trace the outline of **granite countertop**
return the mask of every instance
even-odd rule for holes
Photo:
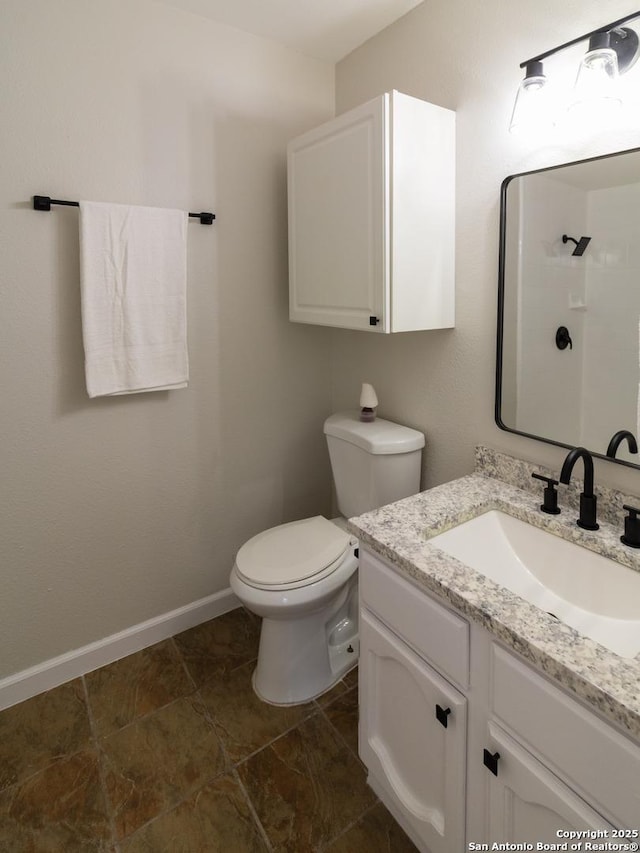
[[[622,530],[621,503],[639,500],[604,489],[596,489],[603,504],[599,512],[600,531],[583,531],[575,525],[576,513],[572,508],[554,517],[540,513],[541,484],[530,486],[531,471],[536,470],[549,475],[554,473],[484,448],[477,448],[475,473],[349,520],[348,526],[364,545],[394,564],[398,572],[450,604],[486,629],[502,642],[640,741],[640,655],[634,659],[622,658],[430,544],[429,538],[492,509],[497,509],[620,562],[640,572],[640,552],[622,545],[619,539]],[[574,504],[581,486],[579,482],[560,494],[561,507]]]

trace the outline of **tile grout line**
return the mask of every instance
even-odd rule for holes
[[[105,740],[115,736],[120,733],[138,724],[147,720],[156,714],[167,709],[181,701],[194,697],[198,691],[196,690],[191,693],[176,697],[170,700],[170,701],[134,718],[122,726],[106,733],[101,737]]]
[[[199,794],[205,788],[224,776],[233,776],[239,782],[234,763],[229,756],[224,743],[217,732],[212,714],[201,698],[200,691],[190,673],[176,644],[176,649],[190,682],[194,687],[193,691],[185,696],[178,697],[160,708],[155,709],[147,714],[140,717],[118,730],[121,731],[143,719],[147,718],[159,711],[167,708],[184,698],[195,698],[212,730],[224,758],[224,768],[218,773],[208,778],[198,787],[179,799],[138,827],[132,832],[125,836],[121,841],[127,841],[131,839],[147,827],[169,814]],[[256,823],[261,837],[266,835],[254,811],[253,806],[244,790],[244,786],[240,785],[242,793],[248,801],[252,818]],[[270,843],[267,850],[272,851]]]
[[[236,767],[240,762],[233,763],[229,756],[225,746],[217,733],[210,713],[199,696],[199,690],[196,689],[195,693],[190,695],[198,695],[198,700],[202,706],[205,716],[210,724],[219,743],[225,759],[225,768],[218,773],[208,778],[203,784],[175,802],[124,837],[121,841],[128,841],[144,829],[161,818],[167,815],[197,795],[205,788],[217,780],[225,776],[230,776],[234,777],[240,788],[243,795],[247,801],[251,815],[262,839],[266,840],[268,852],[273,850],[272,846],[261,823],[258,818],[251,800],[237,772]]]
[[[232,770],[224,770],[209,778],[200,786],[191,791],[185,796],[176,801],[160,812],[120,839],[120,843],[128,842],[144,829],[172,812],[187,802],[201,793],[203,789],[224,776],[229,774]]]
[[[236,768],[232,768],[232,772],[247,802],[250,812],[259,832],[265,843],[268,851],[273,851],[273,847],[263,825],[258,816],[250,796],[244,785]]]
[[[193,693],[199,689],[194,679],[189,670],[183,655],[180,650],[177,643],[175,641],[175,635],[169,638],[169,640],[185,673],[189,682],[193,687]]]
[[[348,752],[358,760],[358,762],[362,763],[359,755],[357,751],[354,751],[338,729],[332,722],[326,713],[326,709],[329,708],[342,697],[337,697],[336,700],[325,707],[320,707],[319,709],[324,718],[332,730],[337,736],[342,744],[347,748]],[[357,690],[356,686],[350,690]],[[346,691],[347,693],[351,691]]]
[[[304,722],[321,710],[320,706],[315,699],[310,701],[310,707],[307,713],[298,721],[247,755],[235,761],[230,756],[222,738],[218,734],[216,726],[217,721],[215,715],[206,705],[200,697],[200,689],[205,686],[211,681],[215,680],[216,675],[228,675],[245,666],[256,663],[257,657],[224,671],[214,674],[211,678],[204,681],[202,685],[196,686],[192,695],[197,694],[208,718],[213,726],[226,758],[228,759],[230,769],[234,769],[254,756],[267,747],[271,746],[275,742],[295,729],[303,722]],[[188,666],[184,663],[185,668],[188,674]]]
[[[133,832],[124,837],[121,841],[129,840],[146,827],[168,814],[195,796],[207,786],[216,780],[226,775],[232,776],[240,786],[241,791],[247,802],[252,818],[261,838],[266,842],[268,851],[273,850],[268,837],[258,818],[252,803],[235,769],[238,762],[233,762],[215,726],[215,718],[201,698],[200,690],[177,643],[174,636],[168,638],[192,689],[190,692],[174,699],[159,708],[155,708],[151,711],[137,718],[119,729],[118,732],[130,727],[185,698],[195,699],[198,703],[217,740],[224,759],[224,769],[208,779],[199,787],[180,799],[139,827]],[[241,666],[253,661],[249,661],[237,666]]]
[[[211,720],[208,711],[201,698],[197,686],[192,693],[177,698],[166,704],[133,721],[117,731],[119,732],[142,720],[146,719],[178,702],[186,698],[195,698],[212,730],[220,747],[221,752],[224,758],[224,766],[222,770],[208,778],[199,786],[181,797],[128,834],[121,840],[126,841],[130,840],[147,827],[174,811],[182,805],[198,795],[203,789],[232,771],[232,767],[228,762],[228,756]],[[192,678],[190,683],[194,683]]]
[[[108,821],[111,834],[111,841],[115,853],[120,853],[121,849],[119,840],[117,835],[113,810],[110,798],[108,794],[102,758],[103,752],[100,743],[89,697],[88,689],[84,674],[81,678],[92,740],[95,748],[98,762],[98,771],[101,789],[107,814]]]
[[[350,754],[353,755],[360,761],[359,757],[346,742],[335,727],[326,716],[323,708],[318,701],[319,696],[317,699],[310,700],[311,706],[308,713],[290,727],[281,732],[270,740],[247,755],[234,762],[229,756],[230,765],[234,770],[257,755],[263,750],[271,746],[298,728],[304,723],[320,712],[330,727],[338,736],[341,744],[345,746]],[[347,693],[352,689],[357,689],[357,687],[347,689],[333,701],[336,701]],[[206,711],[210,715],[215,728],[215,717],[207,707]],[[222,745],[226,755],[228,756],[226,748],[221,740]],[[335,703],[331,702],[327,707]]]
[[[194,695],[197,695],[197,698],[205,718],[209,724],[218,743],[224,760],[224,769],[223,773],[228,773],[234,770],[234,764],[229,755],[225,744],[217,731],[214,717],[202,698],[199,689],[197,689]]]
[[[360,758],[352,749],[338,730],[329,719],[325,712],[325,708],[319,704],[317,700],[312,700],[317,707],[296,724],[280,734],[249,755],[237,762],[234,766],[234,774],[239,767],[292,732],[298,729],[307,721],[315,716],[321,716],[337,739],[340,746],[346,750],[347,754],[353,757],[361,764]],[[381,803],[376,795],[375,801],[358,814],[350,823],[331,838],[314,846],[313,853],[321,853],[321,851],[328,851],[330,846],[362,820],[366,815]],[[357,685],[346,690],[332,702],[325,706],[328,708],[349,692],[358,689]],[[247,792],[247,798],[253,810],[253,804]],[[240,781],[244,791],[244,786],[241,780]]]
[[[351,822],[336,835],[329,840],[318,845],[314,853],[323,853],[323,851],[330,853],[330,847],[337,841],[345,835],[359,823],[363,818],[380,805],[380,801],[376,798],[376,802],[368,806]]]
[[[197,795],[206,787],[226,775],[230,775],[233,768],[222,742],[216,731],[207,708],[201,698],[198,687],[191,693],[178,697],[165,705],[137,718],[120,729],[114,735],[142,720],[147,719],[157,713],[186,698],[195,699],[202,710],[205,718],[209,724],[218,743],[224,759],[224,768],[217,773],[209,777],[198,787],[190,791],[175,802],[171,803],[164,809],[121,839],[121,841],[128,841],[144,829],[161,818],[166,816]],[[194,683],[192,677],[189,682]]]
[[[199,688],[191,675],[180,651],[176,644],[173,642],[174,638],[170,636],[165,642],[170,641],[177,655],[178,661],[186,676],[191,687],[190,691],[174,697],[164,704],[153,708],[145,713],[136,716],[128,722],[121,726],[113,730],[106,733],[102,737],[106,739],[137,724],[141,721],[145,720],[162,710],[169,708],[172,705],[183,699],[189,699],[199,692]],[[91,672],[96,672],[105,669],[112,664],[107,665]],[[140,654],[147,649],[143,649],[130,656]],[[93,716],[90,716],[92,728],[94,724]],[[85,676],[83,674],[82,678],[84,683]],[[88,688],[85,688],[88,696]]]
[[[61,688],[72,685],[76,681],[81,681],[83,685],[83,693],[84,709],[87,714],[87,718],[89,722],[90,736],[88,743],[84,743],[69,751],[64,751],[51,755],[47,763],[24,776],[9,784],[0,787],[0,794],[29,782],[39,775],[46,772],[59,762],[72,758],[86,751],[88,744],[93,743],[93,736],[92,721],[90,713],[90,708],[87,698],[86,689],[84,689],[84,676],[77,676],[55,687],[51,688],[0,711],[0,717],[5,713],[17,708],[22,704],[31,702]]]
[[[254,750],[249,754],[235,762],[232,765],[234,769],[245,763],[256,756],[262,751],[272,746],[278,741],[290,734],[314,716],[318,714],[319,709],[315,708],[297,722],[284,731],[275,736],[271,740]]]

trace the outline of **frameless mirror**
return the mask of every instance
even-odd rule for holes
[[[596,455],[605,456],[613,435],[623,429],[638,437],[640,409],[640,148],[509,177],[502,183],[501,202],[496,405],[496,423],[503,429],[565,447],[584,446]],[[629,453],[629,439],[623,439],[616,450],[616,461],[640,467],[640,455]]]

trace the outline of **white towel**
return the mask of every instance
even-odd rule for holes
[[[187,215],[186,211],[80,201],[80,250],[82,317],[86,383],[89,396],[116,395],[186,387],[188,380],[188,361],[186,327],[186,249]]]

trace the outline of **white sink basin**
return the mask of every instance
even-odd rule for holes
[[[545,611],[623,657],[634,658],[640,651],[640,573],[584,548],[496,510],[492,510],[430,539],[429,544],[433,545]]]

